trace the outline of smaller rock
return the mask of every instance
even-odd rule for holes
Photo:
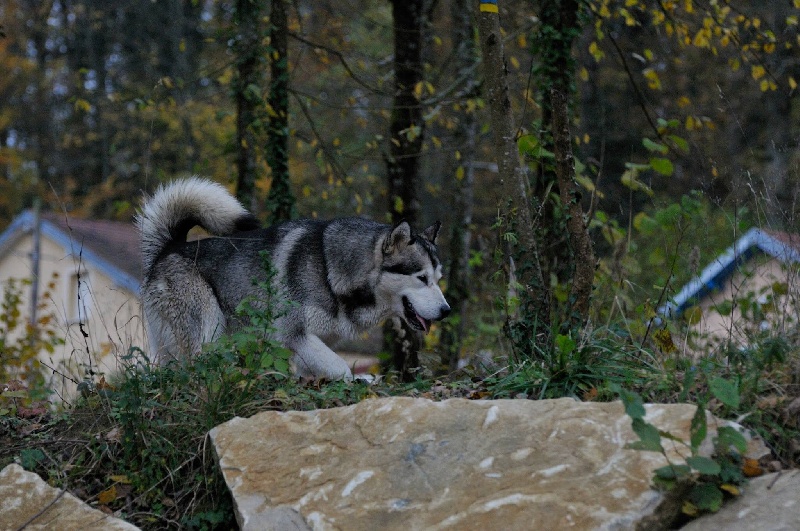
[[[800,501],[797,496],[800,489],[800,469],[791,471],[774,473],[751,479],[741,496],[726,505],[717,513],[701,517],[683,527],[683,531],[730,530],[769,531],[795,531],[800,528]]]
[[[0,472],[0,531],[24,529],[28,531],[57,529],[90,531],[119,530],[130,531],[139,530],[136,526],[92,508],[71,494],[50,486],[36,474],[25,470],[20,465],[10,464]]]
[[[781,462],[777,460],[773,460],[768,463],[766,468],[771,472],[777,472],[782,471],[783,467]]]

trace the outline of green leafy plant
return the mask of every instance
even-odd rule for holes
[[[25,383],[26,391],[26,398],[42,398],[49,393],[44,387],[45,383],[41,354],[46,353],[53,354],[57,347],[64,344],[64,339],[58,334],[56,317],[52,314],[45,311],[50,297],[50,290],[54,289],[55,279],[50,281],[37,304],[36,320],[32,323],[23,312],[23,289],[32,283],[28,278],[22,280],[11,278],[3,284],[0,306],[0,385],[13,380],[19,380]],[[7,399],[11,395],[3,394]]]
[[[718,427],[716,436],[712,439],[713,451],[711,456],[700,455],[701,446],[708,436],[708,424],[705,401],[699,403],[690,426],[690,438],[688,442],[673,434],[659,429],[645,420],[645,410],[641,396],[634,392],[615,386],[614,390],[618,393],[627,414],[632,420],[632,428],[639,440],[628,444],[627,448],[661,453],[668,464],[654,471],[653,482],[657,487],[670,491],[680,486],[685,494],[683,501],[683,512],[692,517],[704,512],[717,512],[722,505],[726,493],[737,494],[746,479],[741,469],[743,456],[747,447],[746,439],[738,430],[729,426]],[[719,377],[713,377],[708,383],[708,393],[731,409],[739,408],[739,394],[736,385],[729,380]],[[665,447],[665,441],[671,441],[676,445],[684,447],[689,453],[682,462],[673,462]],[[689,388],[695,373],[689,371],[686,378]]]
[[[211,352],[237,354],[244,370],[243,377],[254,371],[273,371],[282,376],[288,375],[291,352],[274,339],[274,321],[286,311],[288,303],[278,300],[275,282],[277,272],[272,266],[265,250],[260,253],[263,268],[266,273],[265,279],[252,279],[258,295],[245,298],[236,309],[237,319],[241,326],[231,333],[210,344],[206,348]]]
[[[530,359],[519,361],[512,360],[507,373],[491,377],[486,380],[487,386],[493,395],[500,397],[522,394],[535,398],[555,398],[568,396],[580,398],[601,398],[608,393],[610,383],[642,386],[659,371],[649,351],[632,346],[624,330],[612,328],[602,328],[580,337],[574,337],[569,334],[554,334],[553,346],[549,348],[539,348]]]

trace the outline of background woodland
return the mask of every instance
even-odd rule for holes
[[[525,172],[537,243],[535,260],[525,261],[520,228],[498,170],[479,35],[477,4],[460,0],[305,2],[134,0],[125,2],[8,0],[0,9],[2,36],[0,40],[0,225],[41,196],[47,208],[77,216],[130,220],[142,194],[179,175],[202,174],[226,184],[266,222],[301,216],[366,215],[386,222],[408,219],[419,227],[440,218],[447,226],[441,245],[449,271],[448,294],[461,314],[472,298],[482,313],[493,306],[498,279],[516,280],[532,262],[552,322],[567,322],[572,311],[569,288],[576,263],[565,226],[571,215],[557,185],[551,88],[567,99],[566,124],[574,162],[569,168],[599,263],[594,290],[596,317],[605,317],[612,299],[633,306],[664,299],[748,225],[794,230],[798,175],[797,140],[798,2],[657,1],[627,0],[502,2],[500,8],[506,79],[515,137]],[[444,340],[460,342],[463,323]]]

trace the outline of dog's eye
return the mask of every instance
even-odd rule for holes
[[[428,283],[428,278],[426,275],[422,275],[417,278],[422,282],[427,285]]]

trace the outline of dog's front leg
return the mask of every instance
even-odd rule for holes
[[[346,362],[326,345],[320,338],[314,335],[305,335],[286,342],[286,346],[295,353],[292,359],[295,366],[295,371],[298,376],[330,379],[335,380],[343,379],[348,381],[352,381],[352,374]]]

